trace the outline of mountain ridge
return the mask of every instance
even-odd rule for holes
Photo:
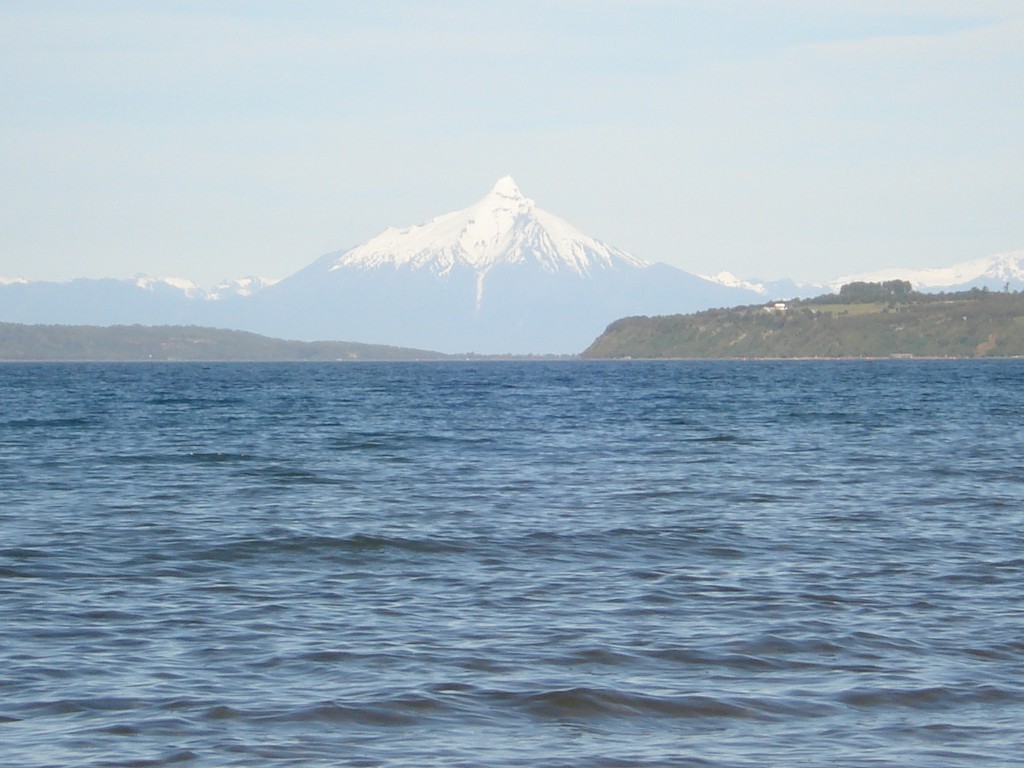
[[[855,282],[865,282],[869,283],[902,280],[908,281],[917,291],[960,291],[975,288],[986,288],[1000,290],[1007,288],[1018,290],[1024,288],[1024,249],[961,261],[944,267],[912,268],[894,268],[843,275],[828,282],[827,287],[834,292],[843,285]]]
[[[702,275],[705,279],[727,286],[744,288],[771,299],[807,298],[837,291],[844,285],[855,282],[883,282],[893,280],[904,280],[911,283],[914,289],[923,292],[954,292],[978,288],[1024,290],[1024,248],[960,261],[943,267],[898,267],[869,271],[847,273],[822,283],[802,282],[787,278],[772,280],[739,277],[727,270],[711,275]]]

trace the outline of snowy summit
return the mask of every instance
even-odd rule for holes
[[[481,274],[498,264],[535,264],[550,272],[566,270],[587,276],[594,270],[617,266],[646,267],[647,263],[625,252],[595,240],[563,220],[536,207],[533,200],[523,196],[512,177],[506,175],[498,181],[487,195],[468,208],[439,216],[419,225],[400,229],[390,228],[367,242],[342,254],[331,267],[331,271],[345,267],[374,268],[387,265],[427,268],[439,275],[447,274],[454,266],[469,266]]]

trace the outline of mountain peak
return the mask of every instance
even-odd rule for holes
[[[471,223],[479,225],[486,220],[491,219],[491,227],[505,231],[512,229],[516,224],[518,217],[531,214],[534,208],[534,201],[524,196],[511,176],[505,176],[497,181],[489,193],[468,210],[472,210],[474,219]]]
[[[521,199],[523,196],[511,175],[506,175],[497,181],[491,191],[490,195],[504,197],[514,199]]]
[[[438,275],[445,275],[455,268],[469,268],[481,275],[497,265],[535,265],[547,272],[555,273],[564,271],[585,276],[596,270],[621,267],[644,268],[647,264],[627,253],[593,239],[561,219],[536,207],[532,199],[524,197],[511,176],[501,177],[486,195],[468,208],[441,215],[415,226],[389,229],[362,245],[329,258],[328,271],[345,268],[374,269],[387,265],[417,269],[426,268]]]

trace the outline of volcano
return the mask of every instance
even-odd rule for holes
[[[751,291],[725,286],[665,264],[648,262],[593,238],[557,216],[540,209],[507,175],[475,204],[411,227],[389,228],[360,246],[324,255],[304,269],[247,299],[245,328],[263,333],[300,339],[353,339],[366,342],[433,349],[449,353],[516,354],[559,354],[580,352],[616,318],[640,314],[669,314],[756,301],[761,297]]]

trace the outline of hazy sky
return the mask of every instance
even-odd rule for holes
[[[176,276],[208,285],[245,274],[285,277],[324,253],[362,243],[389,225],[406,226],[473,203],[506,173],[538,204],[596,237],[647,260],[668,262],[700,274],[728,269],[744,277],[817,279],[886,266],[932,266],[1024,247],[1024,3],[1019,0],[528,0],[338,1],[184,0],[0,0],[0,276],[63,280],[80,277]]]

